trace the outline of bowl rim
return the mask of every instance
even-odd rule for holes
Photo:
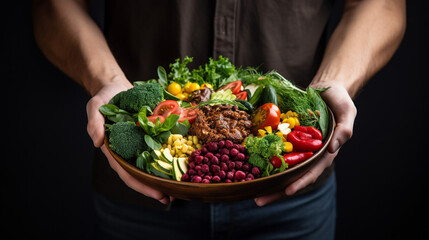
[[[206,189],[210,188],[229,187],[235,187],[239,185],[245,185],[268,180],[280,177],[282,175],[288,174],[298,170],[318,158],[323,154],[324,154],[328,146],[332,139],[334,132],[336,124],[335,119],[333,113],[327,105],[329,116],[329,122],[328,135],[321,149],[318,150],[313,156],[306,160],[294,166],[279,173],[274,174],[269,176],[257,178],[249,181],[240,182],[224,183],[215,183],[211,184],[187,182],[170,179],[163,178],[147,173],[128,162],[118,155],[110,148],[107,136],[105,133],[104,140],[104,144],[105,146],[116,161],[126,170],[125,167],[129,170],[133,172],[134,178],[136,174],[142,176],[145,178],[150,178],[154,180],[168,184],[180,185],[185,187],[202,188]],[[138,178],[138,180],[146,184],[146,183],[142,178]]]

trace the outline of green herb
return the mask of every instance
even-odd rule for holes
[[[181,62],[179,57],[177,60],[176,58],[175,62],[170,64],[170,72],[168,75],[168,80],[171,82],[175,82],[179,84],[183,87],[184,87],[187,82],[191,80],[190,79],[192,75],[190,71],[187,66],[187,64],[193,61],[193,58],[191,57],[186,56]]]
[[[220,57],[216,60],[210,57],[208,63],[204,65],[204,69],[201,65],[199,68],[192,71],[192,77],[196,82],[203,83],[210,83],[215,91],[221,86],[233,81],[237,80],[237,76],[235,73],[236,68],[229,60],[229,59],[222,56],[218,56]]]

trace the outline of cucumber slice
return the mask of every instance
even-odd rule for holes
[[[175,179],[177,181],[181,181],[182,175],[183,175],[180,169],[179,165],[179,161],[178,159],[180,158],[173,158],[173,169],[172,167],[173,175],[173,179]]]
[[[170,174],[165,172],[161,170],[155,162],[152,162],[150,165],[150,169],[151,171],[154,175],[162,178],[171,179],[171,175]]]
[[[179,158],[178,159],[178,165],[182,174],[185,174],[187,172],[188,168],[188,166],[186,162],[187,160],[187,158],[183,157]]]
[[[161,171],[162,170],[167,173],[171,173],[172,168],[172,164],[168,163],[164,161],[159,160],[157,161],[156,162],[159,167]]]
[[[161,153],[160,158],[160,160],[167,162],[171,164],[173,161],[173,156],[171,154],[169,149],[167,148]]]

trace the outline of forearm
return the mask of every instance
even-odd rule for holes
[[[96,24],[90,17],[88,11],[87,3],[84,1],[57,0],[55,1],[33,1],[33,23],[35,38],[40,48],[47,58],[62,71],[85,88],[92,96],[104,85],[117,81],[126,81],[125,76],[113,56],[102,33]]]
[[[399,45],[405,30],[405,0],[398,0],[384,1],[371,0],[367,1],[346,1],[342,18],[330,39],[328,43],[322,63],[316,75],[313,80],[312,85],[321,86],[328,86],[331,84],[339,84],[345,87],[351,97],[354,97],[361,87],[377,72],[388,62]]]

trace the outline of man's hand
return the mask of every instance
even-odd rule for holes
[[[340,85],[333,85],[321,95],[333,112],[336,120],[336,125],[332,139],[328,147],[328,151],[324,153],[321,159],[300,178],[296,181],[288,186],[284,191],[261,197],[255,199],[256,204],[259,206],[263,206],[294,194],[298,191],[315,182],[325,169],[332,165],[334,159],[338,153],[338,151],[342,145],[350,139],[352,135],[354,122],[357,112],[356,108],[346,89]],[[321,86],[313,86],[314,87],[323,87]]]
[[[88,118],[87,131],[93,141],[95,147],[101,147],[101,149],[107,158],[112,169],[115,170],[124,183],[129,187],[140,193],[157,200],[164,204],[168,204],[172,199],[172,198],[140,182],[128,173],[120,166],[109,152],[103,143],[105,130],[104,123],[105,123],[103,115],[98,111],[99,107],[109,102],[112,97],[121,91],[127,90],[132,87],[131,83],[125,79],[118,81],[121,83],[112,83],[104,86],[91,98],[87,104],[87,114]]]

